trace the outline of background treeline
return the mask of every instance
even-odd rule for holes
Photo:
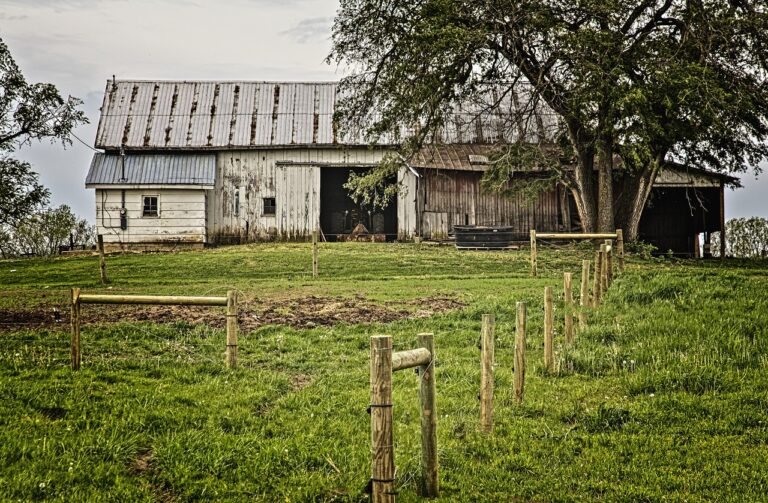
[[[82,219],[73,213],[69,206],[62,205],[56,208],[47,208],[41,209],[21,219],[13,225],[7,225],[0,227],[0,257],[5,258],[24,256],[50,256],[59,253],[61,247],[65,247],[78,249],[91,247],[95,241],[95,226],[91,225],[86,219]]]

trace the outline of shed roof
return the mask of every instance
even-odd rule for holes
[[[489,167],[489,158],[494,151],[500,147],[498,145],[478,144],[453,144],[449,145],[429,145],[424,147],[416,153],[409,163],[412,167],[432,169],[439,169],[465,171],[486,171]]]
[[[297,146],[369,145],[362,131],[341,136],[335,129],[333,117],[339,92],[337,82],[245,82],[108,80],[95,142],[96,148],[109,149],[121,148],[155,150],[162,149],[213,150]],[[514,110],[527,105],[524,91],[490,98],[496,105],[466,105],[454,114],[453,118],[436,140],[441,143],[494,143],[511,139],[522,130],[519,124],[509,125]],[[379,138],[379,145],[393,145],[400,141],[394,137]],[[554,116],[542,116],[539,125],[554,121]],[[401,136],[407,135],[409,131],[404,129]]]
[[[93,158],[89,172],[86,178],[86,187],[102,185],[191,185],[213,187],[215,179],[216,154],[127,155],[123,156],[97,153]]]

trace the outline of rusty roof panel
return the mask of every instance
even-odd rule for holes
[[[356,132],[336,133],[333,118],[338,91],[336,83],[206,82],[201,81],[109,81],[106,86],[101,116],[96,136],[96,148],[115,149],[123,145],[127,148],[215,149],[299,145],[368,145],[364,135]],[[512,140],[508,136],[520,135],[521,126],[511,120],[512,112],[527,105],[525,92],[497,96],[498,106],[492,111],[486,110],[487,104],[464,104],[440,133],[438,140],[445,144],[493,143]],[[395,144],[411,132],[407,127],[397,135],[386,135],[378,140],[380,144]],[[548,128],[556,123],[553,115],[543,115],[544,126]],[[533,135],[536,128],[529,124],[525,134]]]

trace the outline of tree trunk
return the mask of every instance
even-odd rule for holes
[[[607,110],[604,114],[605,118],[601,118],[601,132],[598,139],[596,147],[596,152],[598,172],[598,198],[597,202],[598,212],[598,232],[614,232],[615,228],[615,222],[613,184],[613,163],[614,143],[612,130],[607,130],[607,125],[609,121],[610,114]]]
[[[644,210],[651,193],[652,188],[661,165],[662,158],[658,157],[639,173],[631,174],[626,172],[623,182],[623,189],[617,201],[617,226],[623,229],[625,241],[630,242],[637,241],[639,236],[639,224]]]

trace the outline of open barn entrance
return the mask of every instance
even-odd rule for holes
[[[397,238],[397,201],[392,201],[385,210],[376,210],[357,204],[349,197],[347,189],[343,187],[352,172],[361,173],[365,172],[367,168],[322,167],[321,172],[321,199],[320,218],[321,228],[328,241],[357,240],[381,240],[392,241]],[[359,237],[353,236],[353,232],[360,229],[357,224],[363,224],[368,234]]]

